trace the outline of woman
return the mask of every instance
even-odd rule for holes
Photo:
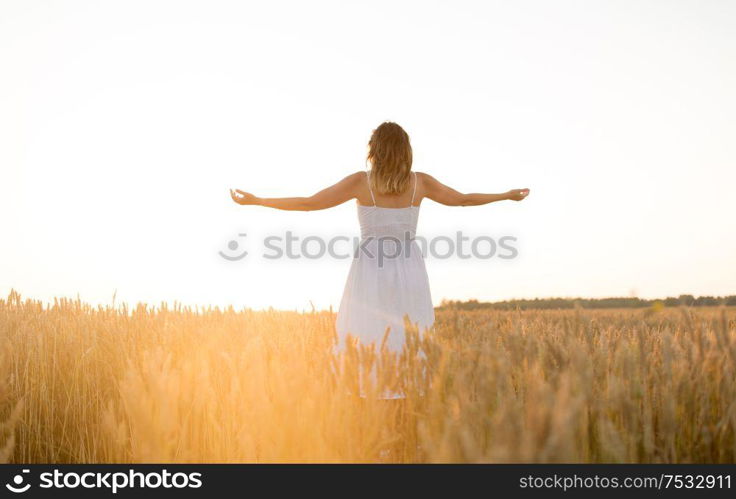
[[[403,315],[422,330],[432,327],[434,314],[424,261],[419,247],[414,239],[420,205],[424,197],[448,206],[470,206],[486,204],[502,200],[524,200],[530,189],[516,189],[500,194],[463,194],[443,184],[428,174],[412,172],[412,150],[408,134],[396,123],[384,122],[374,130],[369,142],[366,162],[370,162],[370,170],[353,173],[335,184],[309,197],[262,198],[240,190],[230,191],[233,200],[240,205],[256,205],[285,210],[311,211],[330,208],[356,198],[361,232],[361,242],[351,266],[336,321],[340,349],[349,333],[365,344],[374,343],[395,352],[401,351],[405,343]]]

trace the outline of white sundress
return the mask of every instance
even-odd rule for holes
[[[418,326],[420,333],[431,327],[435,319],[427,274],[421,248],[415,240],[419,211],[419,206],[414,206],[417,178],[414,172],[414,188],[409,206],[401,208],[378,207],[371,189],[372,206],[358,205],[361,239],[350,268],[336,320],[336,329],[338,336],[338,350],[344,349],[347,334],[358,338],[363,345],[375,342],[376,348],[380,348],[386,329],[391,328],[385,345],[391,351],[400,353],[405,343],[404,314],[408,315],[410,321]]]

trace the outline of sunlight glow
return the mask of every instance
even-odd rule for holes
[[[397,121],[409,132],[415,152],[415,167],[464,192],[501,192],[511,188],[531,187],[529,200],[474,208],[448,208],[424,201],[418,231],[427,235],[457,232],[518,237],[519,258],[512,260],[426,260],[434,298],[494,300],[520,297],[732,294],[736,275],[736,232],[733,228],[736,176],[736,4],[728,2],[479,2],[336,2],[135,1],[122,2],[9,0],[0,3],[0,121],[1,209],[0,294],[17,291],[38,299],[78,295],[88,302],[136,301],[308,309],[338,306],[350,260],[267,260],[253,256],[231,263],[217,254],[244,232],[255,255],[258,238],[289,229],[304,235],[358,234],[356,208],[352,202],[325,212],[295,213],[234,205],[227,191],[233,186],[266,196],[308,195],[364,167],[365,147],[372,129],[385,120]]]

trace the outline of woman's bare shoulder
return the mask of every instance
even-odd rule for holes
[[[432,182],[436,182],[436,179],[431,175],[425,172],[416,171],[417,177],[419,181],[425,184]]]
[[[346,176],[339,181],[339,185],[345,186],[354,187],[360,184],[361,180],[365,180],[365,173],[360,171],[356,171],[358,172],[351,173]]]

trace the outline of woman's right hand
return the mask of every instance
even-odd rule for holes
[[[530,191],[527,187],[523,189],[515,189],[508,191],[508,199],[516,201],[520,201],[526,198]]]
[[[250,193],[237,189],[230,189],[230,193],[232,198],[235,203],[242,205],[252,205],[257,204],[257,197]]]

